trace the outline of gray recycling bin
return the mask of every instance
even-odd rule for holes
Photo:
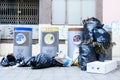
[[[58,49],[59,45],[58,47],[59,41],[59,28],[55,27],[46,27],[44,28],[40,28],[40,52],[42,53],[46,53],[50,54],[51,57],[55,56],[58,51]]]
[[[73,59],[73,61],[76,59],[79,54],[79,45],[83,39],[83,28],[68,28],[68,56]]]
[[[14,30],[14,48],[13,53],[16,59],[23,58],[26,60],[28,60],[31,56],[32,58],[32,28],[29,28],[25,27],[27,28],[23,27],[15,27]]]

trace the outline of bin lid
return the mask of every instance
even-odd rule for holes
[[[68,31],[83,31],[85,29],[81,28],[68,28]]]
[[[43,28],[40,28],[41,31],[59,31],[59,28],[57,27],[47,27]]]
[[[15,27],[14,30],[15,31],[21,30],[24,31],[32,31],[32,28],[24,27]]]

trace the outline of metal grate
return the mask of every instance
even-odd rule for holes
[[[3,24],[39,24],[39,0],[0,0],[0,23]]]

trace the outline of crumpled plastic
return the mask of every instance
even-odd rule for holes
[[[72,65],[72,59],[65,54],[61,52],[63,51],[61,51],[58,53],[57,54],[54,59],[58,62],[62,64],[63,64],[63,66],[67,67]]]

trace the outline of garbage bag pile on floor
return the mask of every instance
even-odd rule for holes
[[[83,41],[80,45],[79,51],[80,53],[79,57],[78,61],[79,59],[79,63],[81,66],[81,70],[86,70],[87,63],[98,60],[99,61],[105,62],[104,61],[105,57],[105,53],[106,49],[108,49],[109,48],[111,44],[111,40],[110,35],[103,27],[103,23],[102,25],[101,22],[97,19],[93,17],[85,20],[83,20],[84,29],[83,36]]]
[[[22,58],[16,59],[13,54],[9,54],[5,57],[3,57],[0,63],[0,65],[6,67],[10,66],[14,66],[18,64],[19,64],[18,67],[29,67],[30,65],[30,63],[29,63],[31,59],[31,58],[26,61],[24,60],[26,59]]]
[[[3,58],[0,63],[0,65],[6,67],[10,66],[14,66],[14,65],[18,64],[18,67],[31,67],[33,69],[38,69],[50,67],[60,66],[61,68],[63,65],[63,64],[58,62],[58,61],[55,60],[55,56],[53,57],[50,56],[50,54],[45,53],[41,53],[36,56],[32,57],[29,59],[28,58],[28,62],[27,60],[26,62],[24,58],[16,59],[15,59],[14,55],[10,54],[11,55],[7,55],[7,57],[3,57]]]

